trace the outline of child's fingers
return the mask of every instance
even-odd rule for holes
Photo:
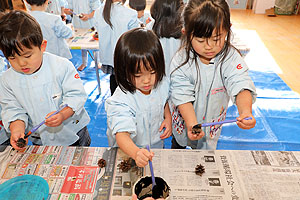
[[[202,138],[202,136],[203,138],[205,134],[201,129],[201,132],[196,134],[194,134],[190,131],[188,131],[188,137],[192,140],[198,140]]]
[[[171,136],[172,132],[172,131],[167,128],[166,128],[162,135],[160,137],[161,139],[165,139]]]
[[[159,132],[161,132],[165,126],[164,122],[163,122],[160,127],[159,130]]]
[[[145,167],[148,163],[149,160],[152,160],[153,155],[154,156],[153,152],[150,152],[146,149],[140,149],[137,153],[136,160],[135,160],[137,165],[140,167]]]

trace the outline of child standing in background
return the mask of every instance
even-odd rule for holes
[[[70,27],[66,26],[66,24],[64,23],[59,15],[56,15],[46,12],[45,11],[48,5],[48,0],[26,0],[27,2],[31,7],[31,11],[30,13],[37,21],[39,23],[42,30],[43,36],[47,41],[46,53],[47,52],[52,53],[56,55],[64,57],[71,60],[72,56],[70,50],[67,43],[65,39],[72,37],[72,31]]]
[[[46,12],[57,15],[60,15],[63,21],[67,20],[66,19],[66,16],[64,12],[64,9],[66,5],[66,0],[48,0],[48,5],[46,9]]]
[[[202,131],[198,134],[192,134],[192,127],[199,123],[222,121],[225,120],[228,104],[230,99],[237,105],[239,116],[237,119],[237,125],[243,129],[249,129],[255,126],[256,121],[252,113],[252,103],[254,103],[256,98],[256,91],[253,83],[248,74],[248,67],[239,53],[230,43],[231,32],[230,13],[229,7],[225,0],[189,0],[183,11],[183,17],[184,23],[182,49],[176,54],[171,63],[171,101],[177,106],[172,112],[173,126],[173,135],[177,138],[172,140],[172,148],[180,148],[189,144],[192,148],[205,149],[216,149],[218,139],[220,135],[222,126],[218,125],[210,127],[204,127]],[[245,120],[246,117],[251,117],[251,120]],[[180,114],[176,112],[178,107]],[[181,121],[181,115],[184,121]]]
[[[124,6],[125,0],[106,0],[104,5],[103,5],[95,12],[96,27],[99,37],[100,62],[102,63],[101,70],[105,73],[110,75],[110,85],[111,95],[113,94],[117,86],[114,73],[113,66],[113,55],[115,46],[117,41],[122,34],[127,31],[134,28],[139,27],[139,21],[137,17],[137,12],[134,10]]]
[[[45,145],[52,146],[59,145],[66,146],[70,145],[77,146],[89,146],[91,141],[87,128],[90,119],[84,107],[87,97],[81,80],[76,70],[71,62],[67,59],[45,52],[47,43],[43,38],[42,32],[38,23],[33,17],[22,11],[12,11],[0,18],[0,48],[10,63],[11,67],[2,74],[0,85],[1,91],[0,102],[2,109],[2,119],[5,129],[11,133],[11,138],[10,140],[12,147],[18,150],[17,142],[19,138],[24,138],[25,131],[29,131],[34,126],[38,124],[57,110],[62,105],[67,104],[68,106],[63,109],[57,114],[47,119],[44,125],[39,128],[36,132],[31,134],[29,138],[34,145]]]
[[[138,17],[139,21],[140,19],[141,25],[142,27],[146,26],[151,20],[150,14],[149,13],[145,13],[146,4],[146,0],[129,0],[129,7],[137,11]]]
[[[72,23],[75,29],[88,29],[92,28],[95,24],[94,14],[96,9],[101,5],[100,0],[67,0],[68,5],[68,9],[65,9],[65,13],[69,15],[73,14],[73,16]],[[81,66],[78,67],[77,71],[82,71],[87,66],[88,58],[88,54],[87,50],[81,50],[82,52],[82,62]],[[93,51],[94,57],[96,60],[99,54],[95,51]]]
[[[110,97],[106,100],[105,107],[107,114],[107,133],[109,145],[114,147],[119,146],[121,150],[133,158],[138,166],[143,167],[147,165],[149,160],[153,158],[153,153],[148,152],[144,147],[148,145],[153,148],[163,148],[164,144],[163,140],[171,136],[172,130],[170,109],[167,102],[169,94],[169,82],[165,76],[165,70],[162,47],[156,35],[150,30],[142,28],[136,28],[125,33],[121,36],[116,45],[114,57],[114,64],[117,83],[119,87],[115,91],[114,95]]]
[[[171,60],[176,52],[180,46],[180,42],[181,32],[182,28],[181,15],[183,4],[182,0],[155,0],[150,8],[150,12],[153,19],[148,25],[147,28],[152,29],[154,32],[160,39],[161,44],[163,48],[166,68],[166,75],[169,76],[170,74],[170,64]]]

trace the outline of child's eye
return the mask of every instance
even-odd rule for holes
[[[23,57],[28,58],[32,57],[30,56],[32,55],[26,55]]]
[[[206,40],[196,40],[200,43],[202,43]]]
[[[153,70],[149,73],[153,74],[156,74],[156,71]]]
[[[141,75],[139,74],[135,74],[134,77],[137,78],[141,77]]]
[[[214,38],[214,39],[212,40],[216,42],[220,40],[220,38]]]
[[[7,58],[9,59],[7,60],[14,60],[16,58],[12,56],[11,56]]]

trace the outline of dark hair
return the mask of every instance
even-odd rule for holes
[[[111,7],[113,3],[113,0],[106,0],[105,3],[103,11],[103,17],[105,21],[108,25],[110,25],[111,28],[113,28],[112,24],[110,20],[111,12]],[[127,0],[122,0],[123,5],[126,1]]]
[[[181,37],[181,31],[182,27],[181,14],[183,6],[183,1],[181,0],[155,0],[152,5],[150,9],[150,12],[152,17],[155,21],[152,29],[159,38],[164,37],[168,38],[173,37],[177,39]]]
[[[145,10],[146,6],[146,0],[129,0],[129,6],[133,9],[137,11],[140,11]]]
[[[0,48],[5,56],[7,58],[14,55],[16,52],[19,56],[23,46],[30,49],[34,46],[36,46],[40,48],[43,40],[43,37],[41,29],[37,21],[30,15],[23,11],[17,11],[13,10],[0,18]]]
[[[27,3],[31,5],[41,6],[44,5],[47,0],[26,0]]]
[[[230,27],[231,27],[229,6],[225,0],[189,0],[183,11],[183,16],[185,32],[184,36],[182,38],[182,46],[186,51],[186,59],[181,66],[187,63],[190,57],[190,51],[192,51],[195,59],[197,57],[197,53],[193,49],[191,42],[194,37],[205,38],[210,38],[215,28],[218,36],[222,28],[227,32],[227,38],[224,47],[218,55],[222,55],[221,62],[224,62],[224,60],[229,51],[231,34]]]
[[[135,81],[134,80],[135,76],[134,75],[140,72],[142,66],[149,71],[154,70],[156,73],[156,81],[154,87],[162,80],[165,73],[165,65],[163,51],[158,37],[154,33],[153,31],[142,28],[136,28],[122,34],[117,43],[115,48],[114,57],[114,67],[116,79],[118,85],[121,89],[124,92],[128,91],[132,93],[136,92],[136,88],[134,85]]]
[[[0,12],[5,12],[5,11],[10,9],[9,6],[8,2],[6,1],[8,0],[1,0],[0,3]]]

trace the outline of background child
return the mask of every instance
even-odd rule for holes
[[[189,0],[183,12],[184,26],[183,43],[182,49],[175,56],[171,62],[171,99],[180,112],[184,121],[181,121],[179,113],[176,113],[176,109],[172,111],[173,127],[173,134],[177,140],[172,140],[172,148],[179,148],[188,144],[193,148],[212,149],[216,149],[217,142],[221,132],[221,126],[204,127],[200,134],[192,134],[192,127],[197,124],[206,122],[221,121],[225,120],[229,99],[237,105],[239,115],[237,124],[240,128],[249,129],[255,126],[256,121],[252,114],[252,103],[255,101],[256,93],[254,85],[248,74],[248,67],[238,52],[230,43],[231,32],[230,13],[229,8],[225,0]],[[252,117],[252,120],[244,120],[245,117]],[[191,141],[187,142],[187,136]]]
[[[31,7],[31,11],[30,13],[37,21],[39,23],[42,30],[43,36],[47,41],[46,53],[47,52],[49,52],[59,56],[65,57],[66,58],[71,60],[72,56],[67,43],[65,39],[68,38],[72,37],[72,31],[70,27],[66,26],[66,24],[64,23],[59,15],[56,15],[46,12],[45,11],[48,5],[48,0],[26,0],[27,2]]]
[[[169,76],[170,74],[170,62],[176,51],[179,49],[180,45],[181,29],[182,29],[181,14],[183,6],[182,0],[155,0],[152,5],[150,11],[151,15],[153,19],[146,27],[153,30],[155,34],[159,37],[163,48],[166,67],[166,75]]]
[[[65,13],[69,15],[73,14],[72,23],[75,29],[89,29],[93,27],[94,27],[95,22],[94,17],[95,10],[101,5],[100,0],[67,0],[68,5],[68,9],[65,9]],[[87,50],[81,50],[82,52],[82,62],[81,66],[78,67],[77,71],[82,71],[87,66],[88,58],[88,54]],[[95,50],[93,53],[94,54],[94,58],[97,59],[98,55]]]
[[[20,149],[16,144],[17,140],[24,137],[25,131],[29,131],[32,127],[38,124],[64,104],[69,105],[62,111],[46,120],[45,124],[29,137],[33,144],[38,145],[66,145],[90,146],[90,137],[86,127],[90,119],[84,107],[85,102],[87,98],[82,82],[76,70],[71,62],[64,58],[45,52],[47,42],[43,38],[40,26],[34,18],[26,13],[21,11],[12,11],[0,18],[0,48],[10,63],[11,67],[3,73],[0,84],[1,90],[0,102],[2,107],[2,119],[5,129],[11,132],[11,145],[16,149]]]
[[[48,5],[46,9],[46,12],[57,15],[60,15],[63,21],[67,20],[66,19],[66,16],[64,12],[64,9],[67,3],[66,0],[48,0]]]
[[[169,81],[164,77],[165,71],[163,55],[162,49],[159,40],[152,31],[141,28],[137,28],[124,33],[119,39],[115,49],[114,64],[117,83],[119,87],[115,91],[114,95],[107,99],[105,106],[107,114],[107,135],[110,146],[118,146],[127,154],[135,160],[137,165],[142,167],[148,164],[148,160],[152,159],[153,153],[149,153],[144,147],[148,145],[153,148],[164,148],[163,139],[168,138],[171,134],[171,117],[167,101],[169,92]]]
[[[146,0],[129,0],[129,7],[137,11],[138,17],[139,21],[140,19],[141,25],[142,27],[146,26],[151,20],[151,17],[149,13],[145,13],[146,4]]]
[[[139,22],[137,17],[137,13],[136,11],[125,6],[124,5],[125,0],[124,1],[120,0],[106,0],[104,5],[103,5],[95,12],[96,27],[99,37],[100,61],[102,64],[101,68],[104,73],[110,74],[110,85],[111,95],[113,94],[117,86],[113,69],[113,54],[116,43],[120,36],[125,32],[133,28],[139,27]]]

